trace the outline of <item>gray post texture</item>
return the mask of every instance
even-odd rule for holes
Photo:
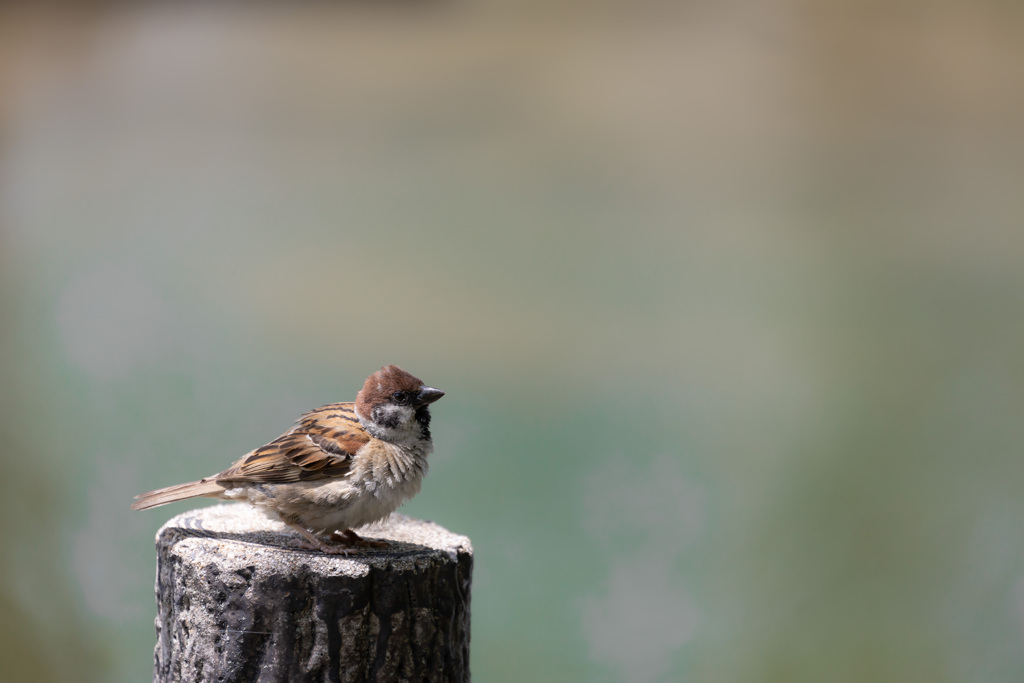
[[[469,681],[470,587],[473,557],[470,541],[435,524],[399,515],[359,531],[364,537],[392,542],[388,549],[368,549],[347,558],[296,548],[298,535],[243,503],[202,508],[172,518],[157,534],[158,565],[156,587],[158,608],[154,680],[159,682],[202,681],[221,683],[304,681]]]

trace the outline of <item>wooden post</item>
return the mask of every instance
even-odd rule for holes
[[[297,535],[279,522],[273,522],[245,503],[206,507],[174,517],[157,534],[158,567],[156,589],[158,607],[154,681],[207,681],[219,683],[262,681],[469,681],[470,589],[473,556],[470,541],[435,524],[397,515],[378,526],[361,529],[361,536],[393,542],[388,549],[368,549],[348,558],[295,548]]]

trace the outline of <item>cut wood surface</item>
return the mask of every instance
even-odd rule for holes
[[[220,683],[262,681],[469,681],[470,587],[473,557],[470,541],[433,523],[396,515],[381,524],[359,529],[363,537],[391,542],[387,549],[367,549],[346,557],[298,548],[299,537],[281,523],[269,519],[245,503],[200,508],[172,518],[157,534],[157,640],[154,681],[208,681]]]

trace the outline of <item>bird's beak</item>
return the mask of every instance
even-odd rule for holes
[[[417,397],[416,405],[426,405],[434,402],[445,395],[444,391],[434,388],[425,386],[420,391]]]

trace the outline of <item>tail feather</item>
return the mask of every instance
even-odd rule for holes
[[[218,497],[225,490],[224,486],[213,481],[199,480],[160,489],[141,494],[135,497],[135,502],[131,504],[131,510],[143,510],[182,500],[197,497]]]

